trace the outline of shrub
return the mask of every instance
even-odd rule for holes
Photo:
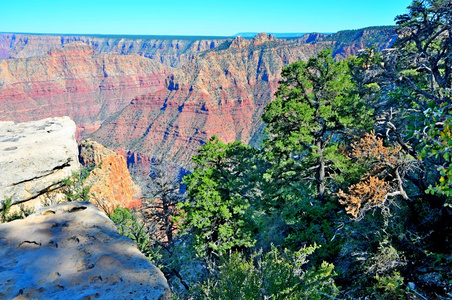
[[[306,268],[307,259],[319,246],[305,247],[295,252],[287,250],[281,251],[274,247],[267,253],[255,253],[250,259],[237,252],[226,258],[219,267],[216,277],[212,277],[200,287],[203,293],[208,299],[320,299],[333,297],[339,292],[333,281],[334,273],[332,264],[323,262],[319,268]]]
[[[163,256],[160,253],[161,248],[153,244],[151,240],[145,223],[138,220],[136,216],[132,212],[125,208],[117,207],[109,217],[114,222],[118,229],[119,233],[127,237],[136,242],[140,251],[147,257],[150,262],[155,263]]]
[[[66,198],[68,202],[77,201],[89,201],[90,197],[90,187],[84,184],[85,179],[90,175],[91,168],[84,168],[78,172],[74,172],[71,177],[63,180],[62,182],[63,186],[62,191]]]

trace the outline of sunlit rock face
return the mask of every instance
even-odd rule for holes
[[[141,203],[141,192],[139,186],[134,183],[127,168],[126,159],[121,155],[92,140],[84,140],[79,143],[79,157],[81,164],[88,168],[92,169],[88,177],[86,178],[85,185],[90,187],[90,201],[97,205],[107,212],[112,213],[115,207],[133,208],[138,207]]]
[[[45,55],[50,49],[64,47],[68,44],[75,42],[80,42],[88,46],[98,53],[118,55],[137,55],[145,57],[161,63],[166,66],[176,68],[184,64],[193,56],[201,52],[212,49],[217,47],[229,39],[225,38],[182,38],[167,36],[169,37],[132,36],[89,36],[77,35],[73,36],[69,35],[41,35],[10,33],[0,33],[0,59],[26,58]]]
[[[0,203],[11,197],[13,204],[28,201],[61,186],[61,182],[79,169],[78,150],[75,138],[76,125],[69,117],[51,118],[36,121],[23,123],[5,122],[0,122]]]
[[[305,60],[332,45],[328,42],[316,45],[279,41],[269,35],[259,35],[254,40],[248,41],[238,38],[216,50],[207,52],[202,56],[194,58],[186,64],[172,73],[166,80],[166,87],[156,92],[138,96],[114,118],[108,120],[90,137],[113,149],[121,148],[136,153],[146,154],[151,157],[163,157],[167,160],[172,160],[186,167],[190,162],[191,156],[196,153],[197,149],[213,135],[218,136],[223,142],[232,142],[238,140],[248,144],[258,144],[262,137],[263,124],[260,119],[265,105],[271,101],[277,88],[283,66],[300,59]]]
[[[171,299],[170,291],[165,278],[159,269],[150,263],[131,240],[119,234],[114,224],[108,217],[92,204],[87,202],[70,202],[44,208],[23,220],[18,220],[0,225],[0,299],[7,299]]]

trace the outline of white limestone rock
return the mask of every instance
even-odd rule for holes
[[[47,191],[59,186],[61,181],[67,178],[79,168],[78,155],[78,150],[75,138],[76,124],[68,117],[58,117],[23,123],[0,122],[0,202],[12,197],[12,203],[20,203],[34,198]]]
[[[166,280],[160,270],[150,263],[131,240],[119,234],[113,222],[90,202],[70,202],[43,208],[27,218],[0,225],[0,299],[150,299],[171,299],[170,291]]]

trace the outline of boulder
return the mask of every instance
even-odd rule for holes
[[[71,174],[79,169],[78,150],[75,138],[76,124],[68,117],[58,117],[24,123],[0,122],[0,203],[10,197],[13,204],[27,201],[56,188],[60,187],[62,180],[68,178]]]
[[[70,202],[42,208],[27,218],[0,225],[0,299],[167,299],[171,297],[167,282],[160,270],[150,263],[131,240],[119,234],[114,224],[108,217],[92,204],[88,202]]]

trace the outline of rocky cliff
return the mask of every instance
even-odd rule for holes
[[[133,182],[127,167],[126,161],[124,157],[94,141],[88,139],[79,143],[79,155],[80,161],[84,166],[93,168],[89,175],[85,181],[85,185],[90,187],[90,201],[94,203],[105,211],[111,213],[116,206],[128,208],[138,207],[141,203],[141,195],[140,188]]]
[[[159,63],[137,55],[114,55],[98,54],[85,44],[78,42],[66,45],[62,48],[49,50],[45,55],[27,58],[0,60],[0,120],[12,120],[21,122],[39,119],[52,116],[70,116],[79,126],[78,134],[94,131],[104,119],[114,114],[126,106],[130,101],[135,96],[155,91],[162,86],[169,70]]]
[[[361,49],[375,45],[377,52],[390,47],[397,38],[394,26],[377,26],[354,30],[346,30],[331,34],[318,34],[320,33],[307,34],[297,40],[303,43],[315,43],[328,41],[330,42],[334,42],[333,55],[338,59],[343,59],[356,54]]]
[[[162,273],[146,259],[131,240],[119,234],[113,222],[89,202],[73,202],[47,207],[24,219],[0,225],[0,299],[171,299],[169,288],[166,280]]]
[[[67,117],[46,119],[27,123],[0,122],[0,203],[11,197],[13,204],[28,201],[61,186],[61,181],[69,177],[75,171],[79,170],[78,151],[75,136],[75,123]]]

